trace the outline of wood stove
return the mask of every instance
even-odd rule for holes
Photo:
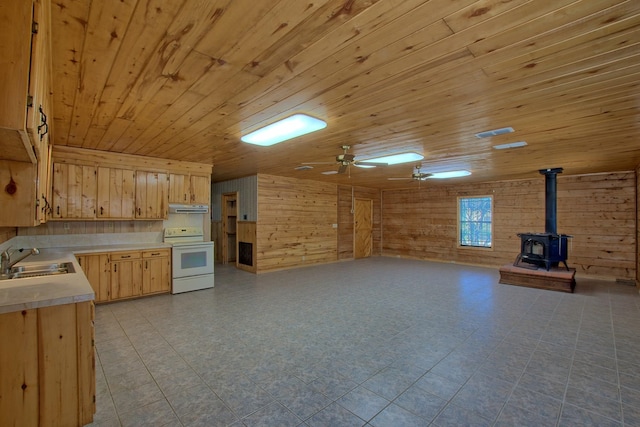
[[[518,233],[521,240],[521,250],[514,265],[518,266],[522,262],[545,267],[547,271],[552,267],[556,267],[562,262],[569,271],[566,261],[568,256],[568,239],[572,237],[567,235],[557,233],[557,174],[562,172],[563,168],[556,168],[552,169],[545,169],[538,171],[545,176],[545,233]]]

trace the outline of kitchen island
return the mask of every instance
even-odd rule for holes
[[[94,308],[94,292],[73,255],[70,251],[44,250],[39,255],[31,257],[18,264],[27,266],[54,263],[71,263],[74,271],[65,274],[4,280],[0,281],[0,338],[2,342],[0,349],[0,425],[31,426],[59,425],[64,426],[81,426],[92,422],[95,409]]]

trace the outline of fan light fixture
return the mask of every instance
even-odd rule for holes
[[[408,153],[403,153],[386,156],[382,157],[367,159],[362,161],[369,163],[382,163],[390,165],[419,161],[424,159],[423,155],[413,152],[406,152]]]
[[[527,146],[527,143],[524,141],[519,141],[517,142],[507,143],[493,146],[494,149],[503,150],[501,149],[517,148]]]
[[[271,124],[241,137],[242,142],[263,146],[269,146],[309,133],[325,128],[328,125],[324,121],[302,114],[295,114],[277,122]]]
[[[467,170],[459,170],[457,171],[437,172],[430,174],[432,175],[427,178],[432,179],[443,179],[461,177],[467,176],[471,175],[471,172]]]

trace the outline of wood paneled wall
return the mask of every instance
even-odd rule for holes
[[[337,221],[337,185],[328,183],[258,174],[257,268],[258,272],[282,269],[320,263],[337,261],[337,228],[333,228]]]
[[[15,227],[0,227],[0,243],[6,242],[17,235],[17,228]]]
[[[636,169],[636,279],[636,287],[640,288],[640,212],[640,164]]]
[[[373,202],[373,221],[372,240],[373,242],[372,255],[376,256],[381,254],[381,191],[377,189],[339,185],[338,188],[338,260],[354,259],[354,233],[353,198],[364,199],[371,199]]]
[[[48,235],[81,234],[123,233],[146,232],[162,232],[163,228],[163,221],[132,221],[52,221],[41,225],[37,227],[22,227],[18,229],[18,235],[25,236]]]
[[[425,185],[418,189],[383,191],[382,213],[383,227],[383,255],[483,265],[495,267],[513,262],[520,250],[520,241],[517,232],[544,232],[544,176],[536,179],[460,185]],[[558,232],[572,235],[568,263],[581,274],[626,280],[636,279],[636,181],[634,172],[574,176],[558,175]],[[457,197],[493,195],[493,249],[457,248]]]

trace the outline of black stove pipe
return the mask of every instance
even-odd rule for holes
[[[552,168],[550,169],[543,169],[539,170],[540,174],[545,175],[545,233],[557,235],[557,174],[562,172],[564,168]]]

